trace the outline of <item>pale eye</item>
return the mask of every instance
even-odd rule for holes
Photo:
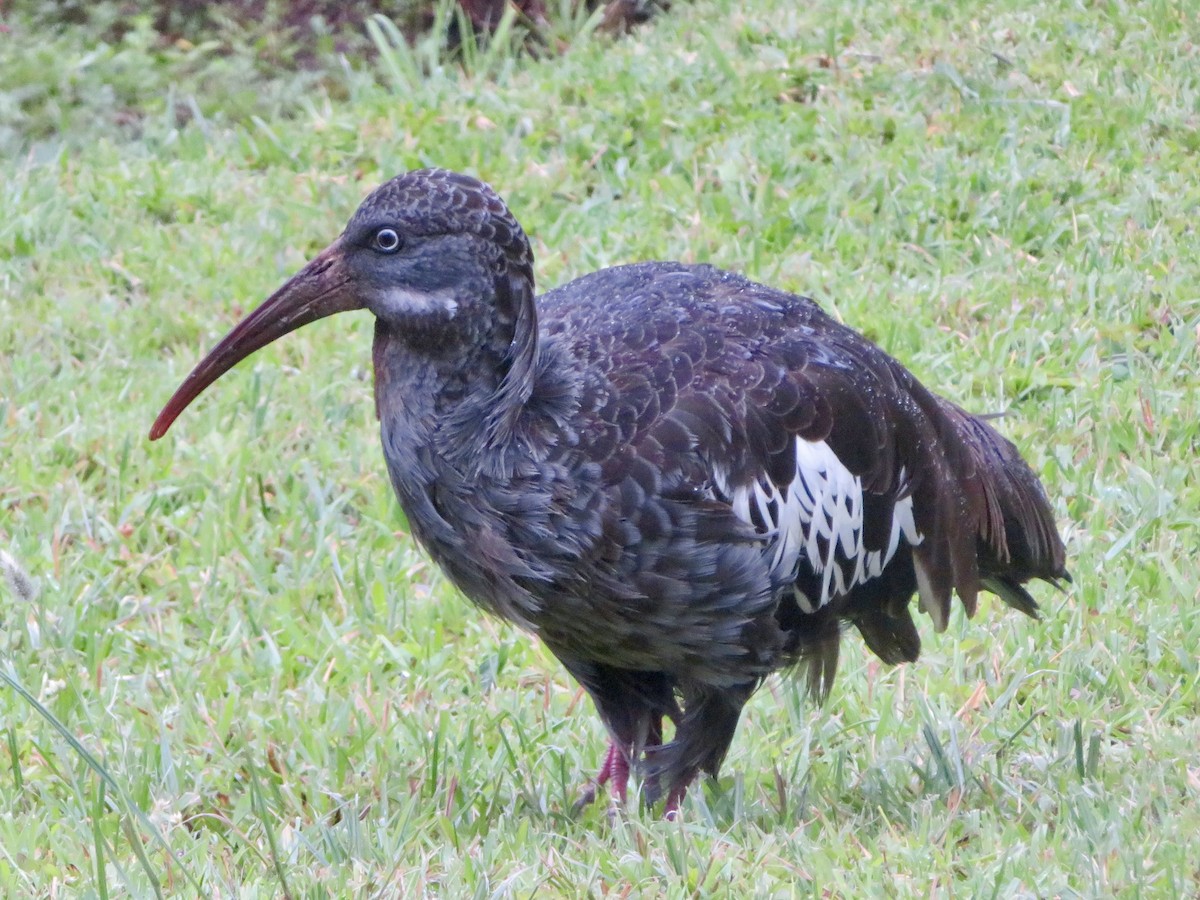
[[[375,249],[384,253],[395,253],[400,247],[402,242],[400,236],[397,231],[389,227],[382,227],[374,234],[373,244]]]

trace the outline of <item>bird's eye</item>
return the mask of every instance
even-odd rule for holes
[[[385,227],[379,229],[375,234],[373,240],[374,249],[384,253],[395,253],[400,247],[402,242],[400,236],[397,231],[389,227]]]

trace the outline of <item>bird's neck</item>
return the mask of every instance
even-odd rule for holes
[[[490,335],[490,340],[465,340],[453,332],[420,334],[377,320],[373,351],[376,410],[386,437],[411,450],[431,453],[462,468],[478,464],[478,459],[503,452],[503,447],[512,437],[513,427],[529,397],[537,351],[536,333],[509,328],[507,334]]]
[[[447,357],[422,351],[399,339],[383,324],[377,326],[374,348],[376,396],[384,452],[394,489],[414,536],[462,590],[499,615],[529,627],[537,604],[514,580],[538,575],[502,536],[507,534],[503,511],[493,501],[503,495],[515,469],[529,454],[528,444],[517,435],[529,391],[511,387],[512,360],[477,348],[465,357],[461,351]]]

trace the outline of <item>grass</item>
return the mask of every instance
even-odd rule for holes
[[[13,13],[0,46],[0,550],[0,893],[12,896],[207,894],[219,897],[584,895],[1195,896],[1200,890],[1200,607],[1193,560],[1200,538],[1200,276],[1197,35],[1186,3],[871,3],[702,0],[617,43],[581,37],[564,56],[538,61],[480,52],[466,75],[425,48],[414,62],[384,40],[379,61],[264,73],[242,52],[159,47],[136,30],[116,47],[97,46],[82,27],[48,30]],[[978,411],[1008,410],[1002,425],[1044,477],[1067,536],[1076,585],[1064,595],[1042,590],[1044,622],[1002,614],[993,600],[970,622],[958,611],[915,666],[883,670],[853,638],[828,707],[814,711],[791,679],[773,678],[751,702],[720,781],[694,791],[678,824],[633,810],[609,823],[602,808],[571,816],[576,789],[598,764],[604,736],[587,702],[535,641],[476,612],[411,545],[383,473],[371,403],[368,317],[340,317],[294,334],[226,377],[157,445],[144,438],[157,410],[201,352],[338,230],[370,186],[422,163],[471,170],[499,188],[533,237],[542,285],[640,257],[707,260],[813,296],[903,360],[930,386]]]

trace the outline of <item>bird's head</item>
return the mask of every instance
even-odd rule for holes
[[[366,308],[392,333],[424,352],[456,353],[464,344],[491,345],[507,367],[515,365],[534,334],[532,252],[524,232],[499,196],[487,185],[471,177],[442,169],[426,169],[399,175],[371,192],[352,216],[343,233],[240,323],[193,369],[160,413],[149,434],[152,440],[162,437],[181,412],[223,373],[255,351],[299,327],[338,312]]]

